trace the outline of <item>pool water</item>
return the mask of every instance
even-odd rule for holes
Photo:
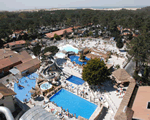
[[[46,82],[47,83],[43,83],[40,87],[42,90],[46,90],[51,88],[52,86],[50,83]]]
[[[15,97],[16,95],[16,99],[17,98],[21,101],[23,102],[26,98],[27,101],[29,101],[31,97],[31,93],[29,92],[32,88],[33,87],[34,88],[35,87],[36,79],[38,76],[36,73],[33,73],[31,74],[26,77],[25,76],[20,79],[19,82],[20,83],[15,83],[14,86],[14,90],[16,94]],[[17,86],[20,85],[24,87]]]
[[[78,85],[82,85],[84,83],[84,79],[83,81],[82,79],[72,75],[70,77],[65,80],[67,80]]]
[[[97,107],[96,105],[76,95],[75,95],[68,91],[64,89],[61,89],[60,91],[55,94],[55,95],[50,98],[50,101],[54,102],[60,107],[61,107],[67,111],[68,108],[69,113],[74,114],[72,115],[76,114],[76,117],[81,116],[87,119],[91,118],[90,117],[93,113]]]
[[[82,65],[83,63],[86,64],[88,63],[86,62],[82,62],[78,60],[79,58],[79,56],[77,56],[73,55],[69,57],[71,60],[72,63],[73,61],[77,63],[76,64]],[[86,57],[85,58],[87,61],[91,59]]]
[[[78,49],[74,47],[71,45],[66,45],[62,47],[61,46],[60,50],[64,50],[68,52],[71,51],[75,52],[77,54],[78,53]]]

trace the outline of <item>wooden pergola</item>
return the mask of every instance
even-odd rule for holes
[[[122,84],[126,82],[130,82],[130,80],[131,76],[127,73],[125,69],[118,69],[111,74],[114,76],[115,80],[117,83],[121,83]]]

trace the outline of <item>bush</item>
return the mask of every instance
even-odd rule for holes
[[[57,46],[49,46],[51,47],[47,47],[44,49],[44,53],[48,52],[52,52],[52,55],[55,55],[59,50]]]
[[[60,40],[61,38],[62,37],[56,34],[54,34],[54,37],[56,40]]]
[[[114,67],[117,69],[121,68],[120,67],[120,65],[118,64]]]

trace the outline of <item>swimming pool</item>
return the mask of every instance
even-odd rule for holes
[[[76,114],[76,117],[81,116],[87,119],[91,118],[90,117],[93,113],[97,107],[96,105],[76,95],[75,95],[68,91],[64,89],[61,89],[60,91],[55,94],[55,95],[50,98],[50,101],[54,102],[60,107],[61,107],[66,110],[68,109],[69,111],[69,113],[74,114]]]
[[[47,82],[45,83],[44,83],[40,86],[41,90],[46,90],[51,88],[52,86],[53,85]]]
[[[26,98],[26,101],[29,101],[31,97],[31,93],[29,92],[32,88],[33,87],[34,88],[35,87],[36,79],[38,76],[36,73],[33,73],[31,74],[26,77],[25,76],[20,79],[19,82],[20,83],[15,83],[14,86],[14,90],[16,94],[15,97],[16,95],[16,99],[17,98],[21,101],[23,102]],[[23,86],[21,87],[17,86],[19,85]]]
[[[87,64],[87,62],[82,62],[78,60],[79,58],[79,56],[71,55],[73,56],[69,56],[69,57],[71,60],[71,62],[75,61],[77,65],[78,64],[81,65],[84,64],[82,63]],[[86,57],[85,58],[87,61],[91,59]]]
[[[59,48],[60,50],[64,50],[68,52],[71,51],[75,52],[77,54],[78,53],[78,49],[74,47],[71,45],[66,45],[64,46]]]
[[[71,75],[70,77],[65,80],[67,80],[78,85],[82,85],[85,81],[80,78],[79,78],[75,76]]]

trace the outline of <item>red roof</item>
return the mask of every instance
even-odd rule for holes
[[[31,60],[30,60],[24,63],[17,65],[16,68],[21,72],[22,72],[28,69],[33,67],[38,64],[40,64],[40,61],[36,58]]]
[[[22,40],[18,41],[10,42],[8,43],[3,45],[6,46],[8,44],[10,45],[8,46],[11,46],[21,44],[25,44],[27,42],[25,40]]]
[[[19,34],[22,32],[23,32],[23,30],[17,30],[12,33]]]
[[[51,33],[47,33],[46,36],[50,38],[53,38],[55,34],[59,35],[63,35],[64,31],[68,31],[66,32],[69,33],[73,32],[72,27],[65,29],[56,31]]]
[[[11,59],[11,58],[5,58],[5,59],[2,59],[0,61],[1,64],[0,64],[0,69],[6,68],[5,67],[12,65],[20,61],[18,58],[14,58],[14,59],[13,58]],[[15,59],[15,60],[14,60]]]

